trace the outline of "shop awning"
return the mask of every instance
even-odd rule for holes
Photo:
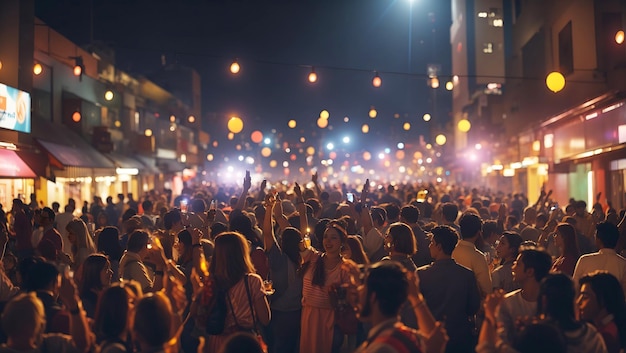
[[[36,178],[37,174],[19,157],[15,151],[3,149],[0,149],[0,177],[5,178]]]
[[[138,160],[132,157],[126,156],[115,152],[111,152],[111,153],[104,155],[109,159],[115,164],[116,168],[132,168],[136,169],[141,170],[145,169],[145,165]]]
[[[161,172],[157,167],[155,158],[144,156],[138,155],[134,157],[137,158],[143,165],[143,169],[144,174],[160,174]]]
[[[158,159],[157,162],[157,166],[164,172],[174,173],[181,172],[187,167],[185,164],[181,163],[174,159]]]
[[[60,166],[56,166],[62,168],[68,166],[88,168],[115,168],[114,164],[108,159],[91,147],[86,144],[79,149],[74,147],[59,144],[42,140],[38,140],[43,147]]]

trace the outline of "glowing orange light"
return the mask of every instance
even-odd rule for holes
[[[381,86],[382,84],[382,80],[378,73],[376,73],[372,81],[372,85],[377,88]]]
[[[72,114],[72,120],[75,122],[79,122],[81,120],[81,116],[80,112],[77,111]]]
[[[230,66],[230,72],[233,74],[238,74],[240,72],[240,68],[241,68],[237,61],[237,59],[235,59]]]
[[[34,65],[33,69],[33,73],[36,75],[40,75],[42,73],[43,69],[42,65],[38,63]]]
[[[256,130],[251,133],[251,138],[252,142],[257,143],[261,143],[263,139],[263,135],[261,131]]]
[[[77,65],[75,66],[74,66],[73,70],[73,74],[76,76],[80,76],[82,73],[82,67],[78,65]]]

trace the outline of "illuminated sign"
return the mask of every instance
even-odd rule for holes
[[[31,98],[29,93],[17,89],[0,83],[0,128],[8,129],[27,133],[31,133]]]

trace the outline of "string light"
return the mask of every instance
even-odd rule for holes
[[[308,81],[311,83],[315,83],[317,80],[317,75],[314,67],[311,67],[311,71],[308,76]]]
[[[230,66],[230,72],[233,74],[238,74],[240,71],[240,66],[237,60],[238,59],[234,59]]]
[[[375,72],[375,75],[372,81],[372,85],[377,88],[381,86],[382,84],[382,80],[378,73],[379,72]]]
[[[37,63],[36,63],[33,68],[33,73],[36,75],[40,75],[42,73],[43,69],[41,64]]]

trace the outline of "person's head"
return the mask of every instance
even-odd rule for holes
[[[360,265],[369,265],[369,260],[363,248],[361,241],[358,236],[349,235],[346,240],[346,246],[343,247],[342,253],[343,257],[351,260]]]
[[[135,308],[135,312],[133,322],[133,335],[142,347],[142,352],[148,348],[162,348],[164,344],[170,340],[171,334],[173,316],[172,309],[169,299],[161,292],[150,293],[140,299]]]
[[[566,223],[562,223],[557,225],[555,235],[555,243],[561,250],[562,255],[577,257],[580,255],[579,248],[577,242],[576,229],[570,224]]]
[[[323,236],[323,246],[326,253],[330,255],[340,255],[342,246],[344,246],[347,239],[347,234],[345,228],[341,224],[337,222],[331,221],[327,226]]]
[[[616,247],[619,236],[619,231],[616,225],[605,221],[606,222],[601,222],[596,225],[596,244],[598,248],[608,248],[613,249]]]
[[[142,230],[136,230],[130,234],[128,239],[127,246],[127,251],[135,253],[142,255],[147,251],[147,246],[149,242],[149,237],[148,233]]]
[[[544,213],[539,213],[536,218],[536,228],[539,229],[543,229],[547,223],[549,219],[548,217],[549,216]]]
[[[437,259],[447,258],[451,256],[452,253],[458,242],[459,237],[455,229],[451,228],[453,227],[443,225],[434,227],[431,231],[432,237],[429,247],[430,254],[432,258]]]
[[[567,344],[561,332],[553,325],[546,323],[533,323],[524,327],[516,338],[513,343],[513,348],[520,353],[567,353]]]
[[[83,274],[79,283],[79,291],[81,295],[86,295],[91,292],[99,292],[104,288],[110,286],[112,278],[113,271],[112,271],[110,262],[107,257],[101,254],[93,254],[88,256],[83,263]]]
[[[142,207],[143,210],[145,214],[151,214],[153,210],[153,202],[147,199],[141,203]]]
[[[563,330],[572,330],[575,326],[576,319],[575,318],[574,306],[575,292],[573,280],[568,275],[561,273],[550,273],[540,282],[539,295],[537,303],[537,315],[544,315],[548,320],[556,322]]]
[[[33,261],[26,266],[20,266],[21,274],[23,282],[22,284],[25,291],[52,291],[53,293],[57,293],[61,280],[60,272],[55,265],[40,258],[33,258]]]
[[[615,321],[622,324],[626,318],[626,306],[624,293],[620,283],[615,276],[605,271],[597,271],[581,277],[579,281],[580,287],[580,293],[577,299],[576,303],[582,320],[595,322],[599,322],[611,313],[614,317]]]
[[[537,213],[536,209],[531,206],[529,206],[524,209],[523,218],[524,222],[529,225],[534,225],[536,221]]]
[[[407,299],[408,293],[408,281],[406,275],[406,270],[398,263],[394,261],[383,261],[375,264],[370,267],[364,280],[364,284],[361,288],[359,301],[360,307],[360,318],[366,320],[376,312],[385,317],[392,318],[397,316],[400,308]]]
[[[400,214],[400,210],[399,206],[394,203],[388,203],[383,206],[387,214],[387,219],[391,222],[395,222],[399,220]]]
[[[215,222],[211,225],[210,230],[211,235],[210,233],[211,238],[214,238],[220,234],[224,232],[228,231],[228,227],[225,223],[219,222]]]
[[[179,255],[179,260],[178,258],[179,263],[188,261],[192,259],[192,235],[188,229],[184,229],[177,233],[177,239],[174,244],[174,248],[175,247]]]
[[[233,210],[230,215],[230,230],[242,234],[254,247],[261,246],[261,242],[257,234],[254,230],[253,223],[251,219],[244,213],[238,210]]]
[[[412,230],[406,223],[396,222],[389,227],[386,240],[387,239],[389,250],[402,254],[409,255],[413,255],[417,251],[417,247],[414,234]]]
[[[182,216],[180,210],[176,208],[171,210],[166,213],[163,220],[165,229],[170,230],[174,229],[175,226],[183,224],[182,223]]]
[[[87,227],[83,220],[75,218],[69,222],[66,227],[66,230],[68,234],[68,238],[72,244],[72,248],[73,252],[77,252],[80,249],[87,249],[91,251],[95,249],[92,238],[88,231]]]
[[[108,226],[103,228],[98,237],[97,251],[102,253],[108,256],[111,261],[119,261],[123,253],[123,250],[119,242],[119,231],[116,227]]]
[[[581,200],[574,202],[574,211],[577,216],[582,216],[587,212],[586,209],[587,205],[585,201]]]
[[[459,210],[457,205],[453,203],[449,202],[448,203],[444,203],[442,207],[442,214],[443,216],[445,221],[450,223],[455,222],[458,216],[458,212]]]
[[[524,248],[522,247],[515,261],[514,261],[512,269],[514,282],[515,281],[523,285],[524,281],[534,281],[538,283],[548,274],[552,266],[552,258],[546,251],[534,248]]]
[[[222,233],[215,238],[215,247],[209,270],[220,284],[229,288],[236,284],[240,280],[248,273],[254,273],[255,270],[250,257],[250,248],[248,242],[244,236],[237,232],[230,231]]]
[[[56,201],[54,201],[51,205],[54,212],[57,213],[59,212],[60,207],[60,203]]]
[[[49,207],[45,207],[41,209],[40,218],[40,224],[44,227],[52,226],[54,223],[55,219],[55,215],[54,211],[50,208]]]
[[[484,240],[491,245],[493,245],[498,238],[499,240],[499,235],[497,221],[493,220],[488,220],[483,223],[482,231],[482,235]]]
[[[505,231],[500,238],[498,243],[496,247],[496,252],[499,258],[506,260],[512,260],[516,259],[518,254],[519,248],[523,240],[520,235],[514,232]]]
[[[191,211],[195,213],[202,213],[204,212],[206,208],[206,204],[204,200],[200,198],[194,198],[191,202]]]
[[[300,231],[296,228],[292,227],[286,227],[282,234],[281,239],[281,249],[287,256],[292,262],[297,269],[301,266],[302,260],[300,254],[299,244],[302,242],[302,235]]]
[[[131,288],[130,283],[120,282],[113,285],[103,290],[99,298],[94,319],[94,331],[98,341],[106,340],[119,339],[122,334],[126,333],[129,327],[129,318],[132,307],[132,304],[137,296],[135,291],[141,291],[140,287]]]
[[[404,222],[408,224],[416,224],[418,221],[420,213],[419,209],[415,206],[411,205],[408,205],[401,208],[400,219],[400,221]]]
[[[371,212],[372,220],[374,224],[375,227],[382,227],[387,219],[387,213],[385,209],[381,207],[372,207],[370,211]]]
[[[226,339],[218,353],[263,353],[263,350],[259,343],[258,339],[250,333],[246,332],[237,332]]]
[[[462,215],[459,221],[460,233],[461,239],[466,240],[475,238],[481,234],[482,228],[482,221],[478,215],[471,213],[466,213]]]
[[[96,218],[96,228],[99,228],[97,229],[104,227],[108,225],[108,219],[106,214],[104,211],[100,211],[102,212],[99,212]]]
[[[40,341],[38,339],[44,332],[46,324],[46,317],[43,304],[34,292],[19,294],[10,300],[5,306],[1,317],[2,327],[9,340],[26,342],[30,340]]]

